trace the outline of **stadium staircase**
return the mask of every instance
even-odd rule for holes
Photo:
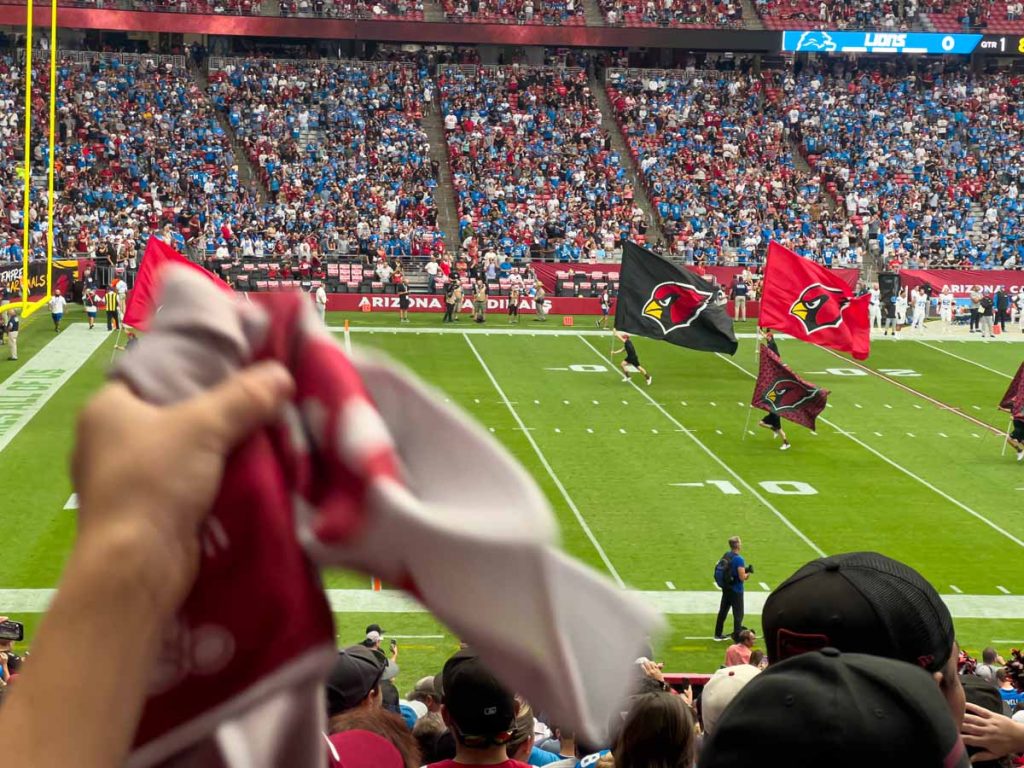
[[[741,0],[741,5],[743,17],[743,25],[745,29],[764,30],[765,26],[758,15],[751,0]]]
[[[596,0],[583,0],[583,7],[586,26],[604,26],[606,23],[605,18],[600,9]]]
[[[439,100],[436,96],[424,113],[422,122],[423,128],[428,137],[431,159],[436,163],[438,170],[438,186],[435,193],[435,202],[438,212],[438,227],[444,232],[446,248],[450,253],[458,254],[460,245],[456,197],[447,155],[447,146]]]
[[[244,148],[231,127],[226,114],[218,108],[213,111],[231,146],[233,156],[238,169],[238,179],[240,188],[247,188],[256,195],[258,201],[262,203],[268,200],[267,191],[260,181],[249,160]],[[188,66],[205,94],[209,94],[209,83],[207,73],[204,68],[196,66],[190,59]]]
[[[442,7],[440,3],[433,0],[424,0],[423,7],[423,11],[424,15],[423,20],[426,22],[433,22],[442,23],[447,21]]]
[[[589,87],[602,114],[602,128],[610,135],[612,150],[618,154],[620,162],[626,170],[634,191],[634,199],[646,216],[648,223],[646,243],[649,247],[660,244],[667,249],[667,241],[661,228],[659,219],[641,181],[638,168],[615,119],[613,109],[604,86],[592,73],[589,77]]]

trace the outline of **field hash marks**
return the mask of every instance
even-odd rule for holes
[[[820,557],[825,557],[826,553],[784,515],[755,488],[745,480],[732,468],[664,408],[652,398],[650,394],[633,382],[629,382],[634,389],[656,407],[666,419],[679,429],[685,431],[688,438],[694,442],[697,446],[763,505]],[[607,358],[584,336],[579,336],[580,341],[592,350],[603,362],[607,362]]]
[[[515,421],[523,430],[523,434],[533,449],[546,472],[558,490],[613,579],[620,588],[625,588],[625,583],[582,514],[548,461],[541,449],[511,402],[473,343],[468,334],[462,334],[466,343]]]

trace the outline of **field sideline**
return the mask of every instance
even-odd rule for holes
[[[878,342],[864,365],[799,342],[781,341],[782,358],[800,374],[833,392],[816,435],[790,424],[793,450],[782,453],[766,431],[755,428],[760,411],[747,420],[755,366],[751,323],[737,326],[745,337],[735,358],[698,353],[643,339],[636,341],[641,360],[654,376],[652,387],[623,382],[609,361],[610,335],[592,328],[593,318],[577,318],[578,330],[528,320],[509,334],[504,316],[479,329],[464,318],[459,327],[439,329],[438,317],[415,315],[409,325],[396,327],[390,314],[330,314],[332,331],[349,319],[355,344],[387,353],[413,370],[495,435],[534,474],[560,519],[565,549],[672,614],[661,652],[670,668],[708,671],[720,663],[722,647],[710,641],[716,597],[710,571],[730,535],[741,534],[755,571],[748,600],[753,615],[769,589],[817,554],[873,548],[917,566],[936,586],[955,614],[961,643],[976,653],[987,643],[1024,645],[1024,575],[1010,567],[1024,545],[1024,466],[999,453],[1007,419],[994,407],[1024,355],[1024,333],[988,341],[932,334]],[[101,383],[114,343],[104,330],[73,329],[56,339],[82,334],[93,348],[8,439],[0,430],[1,518],[8,542],[0,559],[0,607],[33,627],[56,581],[73,536],[73,512],[66,509],[72,491],[66,468],[76,410]],[[390,592],[371,593],[367,577],[332,572],[324,577],[340,619],[341,641],[353,642],[373,616],[404,641],[403,671],[430,673],[457,642],[427,614]],[[24,322],[19,363],[0,362],[0,382],[7,383],[55,338],[45,314]]]

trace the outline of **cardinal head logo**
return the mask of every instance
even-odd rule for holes
[[[811,388],[793,379],[783,378],[775,381],[764,395],[763,399],[773,411],[777,412],[794,409],[813,398],[820,391],[816,388]]]
[[[842,290],[824,286],[819,283],[814,283],[803,290],[799,297],[790,308],[789,313],[800,321],[808,334],[824,329],[837,327],[843,322],[842,311],[849,302]]]
[[[674,330],[690,326],[710,304],[715,292],[702,290],[688,284],[680,282],[666,282],[655,286],[642,312],[643,316],[656,323],[661,329],[664,335]]]

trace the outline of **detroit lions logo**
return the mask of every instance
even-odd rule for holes
[[[819,31],[806,31],[801,35],[795,49],[797,51],[833,51],[837,50],[837,45],[833,39],[827,32]]]

